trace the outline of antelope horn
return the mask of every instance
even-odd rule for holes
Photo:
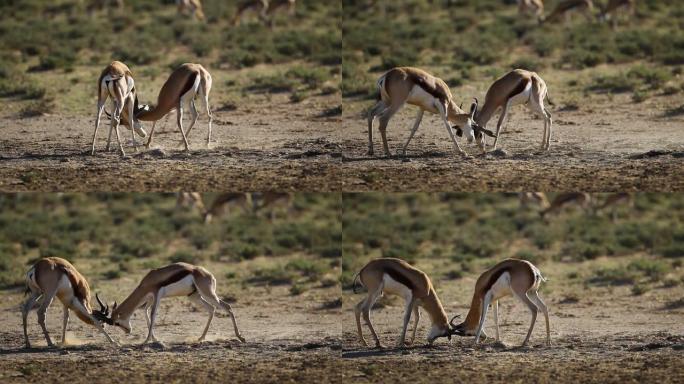
[[[460,315],[456,315],[453,317],[452,318],[449,323],[451,326],[455,328],[457,325],[453,323],[456,318],[460,318]]]
[[[96,293],[96,299],[101,308],[100,311],[101,312],[105,315],[108,315],[109,313],[109,307],[104,305],[99,297],[99,293]]]

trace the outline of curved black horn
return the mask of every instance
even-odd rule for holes
[[[104,112],[108,119],[109,118],[111,119],[112,116],[106,109],[105,107]]]
[[[456,327],[457,325],[453,323],[456,318],[460,318],[460,315],[456,315],[453,317],[452,318],[449,323],[452,327]]]
[[[471,109],[470,114],[473,119],[476,114],[478,109],[478,105],[479,103],[477,99],[478,98],[474,98],[474,102],[471,105]]]
[[[104,305],[99,297],[99,293],[96,293],[96,299],[101,308],[100,311],[101,312],[106,315],[108,315],[109,311],[109,310],[108,306]]]

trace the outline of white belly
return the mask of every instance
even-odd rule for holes
[[[164,287],[160,288],[160,297],[185,296],[192,294],[194,291],[194,280],[191,274],[174,283]]]
[[[410,300],[412,293],[411,289],[405,285],[395,280],[387,274],[383,274],[383,284],[384,282],[383,291],[385,293],[395,295],[405,298],[406,300]]]
[[[406,102],[409,104],[418,106],[426,111],[436,114],[439,113],[434,105],[438,102],[437,99],[427,92],[421,87],[415,84],[409,94]]]
[[[515,105],[524,104],[525,104],[530,100],[532,88],[532,81],[529,81],[526,86],[524,90],[520,93],[514,96],[510,99],[511,101],[511,106]]]
[[[501,298],[512,294],[511,285],[511,278],[509,272],[504,272],[497,280],[490,289],[492,296],[492,302]]]

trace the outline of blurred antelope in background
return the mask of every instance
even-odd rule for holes
[[[176,208],[182,208],[189,207],[192,209],[196,209],[200,212],[205,213],[205,208],[203,199],[200,193],[196,192],[177,192]]]
[[[548,200],[544,192],[520,192],[519,195],[520,204],[522,208],[526,208],[530,205],[535,205],[542,209],[547,209],[550,205]]]
[[[62,343],[66,345],[66,330],[69,319],[69,310],[73,311],[79,319],[85,323],[93,326],[103,333],[110,343],[116,344],[104,329],[102,320],[95,317],[91,308],[90,297],[90,288],[87,281],[76,269],[72,264],[62,258],[48,257],[40,260],[33,265],[26,274],[27,291],[31,294],[22,307],[22,319],[26,349],[31,347],[28,336],[27,327],[27,317],[30,311],[38,304],[38,322],[41,327],[48,346],[54,346],[45,324],[47,310],[56,296],[64,306],[62,337]]]
[[[594,9],[594,5],[592,0],[564,0],[559,2],[549,16],[542,19],[542,22],[555,22],[562,17],[564,17],[566,23],[568,21],[572,12],[578,12],[583,14],[590,22],[594,20],[592,13]]]
[[[539,269],[528,261],[515,259],[507,259],[497,264],[482,274],[477,280],[470,308],[465,320],[457,325],[453,323],[455,317],[449,322],[454,330],[453,334],[461,336],[475,336],[475,344],[479,343],[481,335],[487,336],[483,329],[490,304],[493,306],[496,335],[496,341],[500,342],[498,314],[498,301],[507,296],[515,296],[528,307],[532,315],[530,327],[522,346],[526,346],[532,333],[539,310],[544,314],[546,322],[546,344],[550,346],[550,327],[547,307],[538,294],[538,290],[541,283],[546,281]]]
[[[150,271],[141,281],[132,293],[119,305],[114,301],[110,316],[109,306],[102,303],[96,294],[97,299],[103,309],[94,313],[100,320],[121,328],[129,335],[132,330],[130,318],[136,310],[143,309],[148,328],[148,335],[144,343],[145,344],[151,341],[157,342],[153,329],[161,299],[167,297],[186,296],[194,303],[203,308],[210,314],[203,332],[198,341],[204,340],[215,313],[216,308],[222,308],[227,311],[233,323],[235,335],[241,342],[245,342],[239,331],[231,306],[216,295],[216,278],[208,271],[202,267],[184,263],[175,263],[167,266]]]
[[[617,219],[617,207],[621,205],[633,208],[634,204],[634,195],[631,193],[623,192],[621,193],[615,193],[608,195],[605,199],[602,204],[597,207],[597,211],[602,211],[610,207],[611,209],[611,220],[614,221]]]
[[[283,206],[287,211],[289,215],[293,207],[294,197],[294,193],[284,192],[279,192],[268,191],[264,192],[260,192],[251,194],[254,215],[260,211],[270,207],[271,208],[268,214],[269,218],[272,222],[275,218],[275,206]]]
[[[532,14],[536,17],[539,22],[543,19],[544,5],[542,0],[518,0],[518,8],[520,15]]]
[[[414,342],[417,328],[420,318],[419,306],[429,314],[432,324],[427,340],[430,345],[439,337],[447,337],[450,341],[452,332],[447,316],[428,276],[423,272],[402,260],[393,258],[380,258],[371,261],[362,268],[354,278],[354,293],[356,293],[356,281],[358,280],[368,291],[367,297],[358,303],[355,307],[356,324],[359,337],[364,346],[369,346],[363,336],[360,318],[362,314],[365,322],[369,327],[377,348],[382,348],[381,343],[370,319],[370,312],[374,304],[382,294],[396,295],[405,299],[405,307],[402,330],[399,337],[397,346],[402,349],[405,345],[405,338],[411,314],[414,313],[414,326],[409,344]]]
[[[557,213],[563,208],[572,204],[576,205],[580,207],[586,211],[588,211],[591,206],[591,197],[588,193],[574,192],[568,193],[560,193],[554,198],[549,207],[544,210],[540,212],[540,216],[544,218],[551,213]]]
[[[205,20],[205,16],[202,5],[201,0],[176,0],[178,13],[181,14],[188,12],[194,17],[195,17],[199,20]]]
[[[618,17],[618,12],[623,8],[627,17],[633,17],[635,13],[636,9],[636,0],[609,0],[606,5],[607,6],[601,8],[601,12],[599,16],[599,21],[606,21],[610,20],[613,28],[617,26]]]
[[[248,0],[238,4],[235,16],[233,17],[232,24],[235,26],[240,24],[245,16],[250,13],[256,14],[259,20],[272,27],[274,15],[281,9],[286,9],[288,14],[290,17],[294,16],[295,10],[296,0]]]
[[[250,206],[252,199],[250,194],[246,193],[221,193],[215,197],[210,206],[203,214],[203,219],[205,223],[210,223],[214,217],[222,214],[227,206],[232,204],[240,206],[247,214],[251,211],[249,206]]]

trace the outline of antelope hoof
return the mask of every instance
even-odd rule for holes
[[[245,337],[239,336],[236,337],[240,340],[240,342],[244,343],[247,341],[243,338]]]

